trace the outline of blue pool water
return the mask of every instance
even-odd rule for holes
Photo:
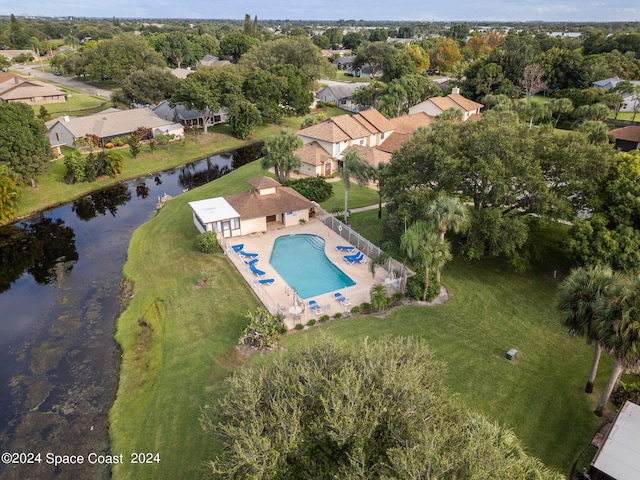
[[[356,283],[337,267],[325,254],[325,240],[320,236],[309,234],[279,236],[275,241],[269,262],[287,284],[297,291],[299,298],[305,299],[343,288],[352,286]]]

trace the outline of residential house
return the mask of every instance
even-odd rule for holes
[[[162,119],[149,108],[143,108],[123,110],[111,109],[92,115],[81,117],[73,117],[65,116],[46,122],[49,140],[52,145],[65,145],[72,146],[76,140],[90,136],[99,138],[103,146],[115,138],[129,135],[142,127],[150,129],[150,136],[154,136],[160,133],[181,137],[185,134],[182,125]]]
[[[376,110],[365,110],[351,116],[347,114],[333,117],[325,121],[297,132],[303,141],[304,146],[293,153],[301,159],[303,164],[300,173],[312,176],[320,175],[327,176],[337,171],[339,162],[342,160],[343,154],[347,148],[356,145],[364,147],[376,147],[392,134],[392,125],[385,117]]]
[[[232,63],[228,60],[221,60],[219,57],[207,54],[198,62],[198,67],[218,66],[230,65]]]
[[[624,152],[640,149],[640,126],[636,125],[629,126],[610,130],[608,134],[615,139],[615,147]]]
[[[640,95],[632,93],[622,93],[623,104],[619,112],[640,112]],[[591,83],[594,87],[608,90],[615,88],[618,84],[625,80],[618,77],[609,78]],[[629,82],[636,88],[640,88],[640,81],[634,81]]]
[[[596,438],[592,443],[599,449],[592,461],[591,468],[587,477],[596,480],[635,480],[640,478],[640,407],[634,403],[627,401],[618,412],[613,423],[602,439]]]
[[[266,177],[261,177],[248,182],[253,187],[250,191],[215,198],[189,202],[193,215],[194,226],[201,232],[210,231],[221,233],[224,237],[242,236],[266,231],[270,228],[286,227],[300,224],[301,220],[307,222],[313,213],[314,204],[292,188],[283,186],[272,178]]]
[[[319,90],[316,94],[316,99],[321,102],[333,102],[338,107],[351,112],[357,112],[360,110],[360,106],[351,99],[356,90],[364,86],[362,84],[354,83],[341,83],[327,86]]]
[[[0,72],[0,102],[19,102],[34,106],[56,103],[61,103],[66,101],[66,93],[54,85],[47,84],[20,76],[5,72]]]
[[[152,108],[153,112],[160,117],[166,120],[181,124],[186,127],[193,128],[203,128],[203,121],[199,111],[195,110],[190,110],[186,108],[181,104],[177,104],[172,107],[169,102],[165,100]],[[221,109],[212,116],[208,116],[211,120],[208,126],[212,126],[221,123],[226,123],[228,120],[228,114],[225,109]]]
[[[409,108],[409,114],[423,112],[431,116],[435,117],[441,114],[445,111],[451,108],[458,108],[462,113],[463,117],[463,121],[467,121],[475,115],[479,115],[484,105],[465,98],[459,92],[459,88],[452,89],[452,93],[444,97],[433,97]]]
[[[355,64],[356,55],[346,55],[342,57],[337,59],[336,64],[338,70],[346,70],[349,76],[369,78],[371,77],[371,68],[369,64],[366,64],[359,67],[355,67],[354,62]]]
[[[436,118],[423,112],[416,112],[418,113],[404,115],[399,117],[392,118],[389,120],[393,128],[393,132],[377,149],[385,152],[392,153],[400,149],[403,144],[412,137],[415,132],[420,128],[429,126]]]
[[[293,153],[303,162],[299,172],[304,175],[313,176],[328,176],[337,171],[340,163],[347,152],[352,148],[356,149],[360,158],[371,166],[377,167],[382,163],[389,163],[392,153],[401,148],[402,144],[409,139],[418,128],[428,126],[436,119],[423,112],[387,119],[376,110],[364,110],[353,116],[343,115],[331,118],[321,123],[297,132],[304,142],[304,146]]]

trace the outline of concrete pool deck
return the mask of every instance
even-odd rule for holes
[[[259,278],[252,274],[250,285],[260,299],[260,288],[277,304],[285,315],[285,322],[288,328],[292,328],[298,323],[306,324],[312,318],[318,319],[322,314],[314,315],[308,304],[309,300],[315,299],[322,309],[324,314],[331,316],[338,312],[344,313],[345,309],[334,297],[334,293],[338,291],[347,297],[351,303],[350,307],[370,301],[370,290],[373,285],[378,284],[386,285],[390,295],[396,291],[384,281],[389,275],[383,267],[377,265],[375,277],[371,273],[369,269],[370,258],[366,256],[367,264],[356,263],[349,265],[344,261],[343,256],[351,252],[338,252],[335,246],[349,243],[317,219],[312,218],[309,222],[300,225],[285,227],[280,224],[271,225],[267,232],[225,239],[229,245],[244,244],[244,252],[257,253],[260,260],[255,267],[267,273],[262,278],[275,278],[274,284],[269,286],[260,286],[252,283]],[[293,290],[286,283],[273,267],[268,263],[276,238],[285,235],[304,234],[316,234],[325,240],[325,255],[357,284],[353,286],[332,291],[303,300],[297,298],[297,303],[304,306],[302,311],[295,315],[289,310],[296,302]],[[239,255],[233,252],[229,255]]]

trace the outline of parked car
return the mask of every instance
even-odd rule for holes
[[[56,76],[60,76],[62,75],[60,71],[54,71],[54,75]]]

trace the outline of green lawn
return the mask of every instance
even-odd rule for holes
[[[153,172],[171,168],[215,154],[230,151],[249,144],[262,141],[283,128],[299,129],[302,119],[298,117],[283,118],[280,125],[268,124],[258,126],[250,140],[239,140],[227,125],[219,125],[208,129],[207,136],[201,131],[189,133],[184,141],[176,142],[166,146],[159,146],[154,154],[147,145],[143,146],[141,153],[135,161],[126,147],[119,150],[125,158],[125,167],[122,175],[115,178],[102,178],[94,182],[69,185],[62,181],[65,174],[64,159],[58,159],[51,162],[49,172],[36,178],[38,188],[25,187],[17,212],[18,218],[23,218],[49,207],[66,203],[97,189],[103,188],[116,183]],[[342,110],[336,109],[328,112],[329,115],[339,114]],[[354,193],[354,197],[361,197],[360,193]]]
[[[113,479],[200,479],[204,462],[220,450],[216,440],[202,434],[199,425],[200,408],[219,399],[222,378],[247,361],[269,361],[269,355],[248,360],[236,354],[235,344],[244,324],[243,313],[259,303],[224,256],[205,256],[195,250],[196,235],[187,201],[245,190],[247,180],[263,174],[256,161],[214,182],[176,197],[154,218],[134,232],[123,275],[135,285],[130,305],[118,320],[116,338],[123,351],[118,397],[110,413],[112,452],[158,452],[163,462],[156,466],[116,465]],[[382,318],[363,316],[336,321],[283,337],[281,343],[288,350],[327,333],[352,341],[389,335],[413,335],[426,338],[438,357],[449,365],[446,380],[455,400],[514,429],[530,453],[542,459],[547,465],[566,472],[581,447],[588,444],[599,423],[592,411],[612,364],[604,358],[593,396],[583,393],[592,353],[582,340],[569,338],[555,320],[554,297],[558,281],[551,272],[564,269],[565,263],[553,250],[543,257],[547,261],[528,274],[515,274],[497,259],[469,262],[457,259],[443,270],[443,279],[452,299],[441,307],[401,307]],[[376,210],[352,216],[354,225],[368,225],[363,233],[371,238],[380,238]],[[540,245],[551,244],[562,231],[554,229],[541,238]],[[206,275],[214,279],[211,287],[196,288],[196,283]],[[520,351],[512,363],[503,356],[512,347]]]

